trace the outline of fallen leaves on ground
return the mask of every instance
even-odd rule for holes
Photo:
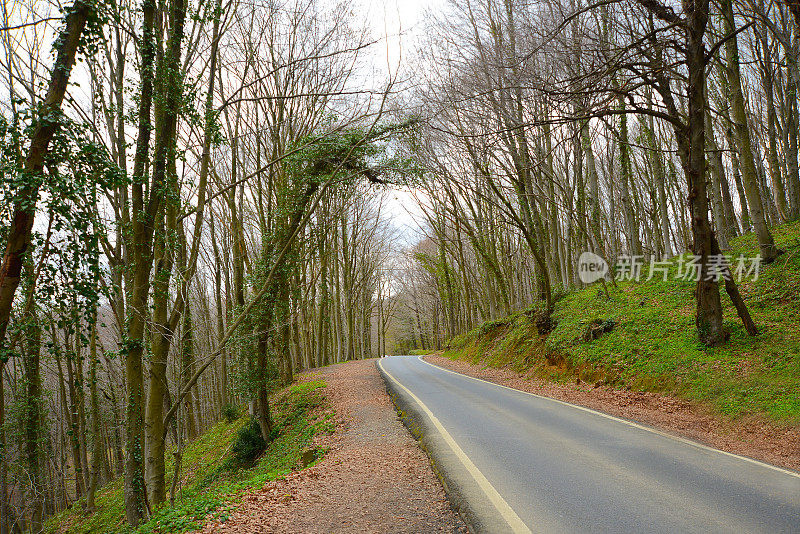
[[[304,470],[292,473],[282,480],[271,482],[259,491],[245,495],[237,508],[224,523],[213,522],[206,525],[201,534],[310,533],[404,533],[467,532],[463,522],[453,511],[426,455],[402,425],[388,396],[373,359],[340,364],[312,371],[306,375],[321,375],[327,384],[324,393],[339,418],[334,435],[318,437],[314,446],[330,449],[319,463]]]

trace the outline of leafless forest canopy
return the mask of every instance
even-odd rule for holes
[[[442,347],[450,338],[520,310],[533,309],[545,333],[558,295],[582,286],[575,265],[580,253],[591,250],[611,264],[620,254],[662,259],[689,251],[699,257],[704,272],[735,236],[753,232],[765,262],[778,258],[771,228],[800,217],[800,180],[798,173],[800,6],[792,0],[449,0],[428,8],[415,28],[379,32],[362,5],[345,0],[69,0],[62,7],[49,0],[3,3],[0,56],[0,245],[4,253],[0,273],[0,532],[39,532],[45,520],[79,501],[92,514],[97,488],[117,477],[124,479],[126,521],[135,526],[175,493],[175,484],[165,476],[165,455],[207,430],[229,407],[247,405],[266,440],[272,431],[270,396],[302,370],[354,359]],[[709,346],[727,343],[721,301],[730,298],[750,335],[758,332],[735,282],[700,276],[694,302],[698,340]],[[413,228],[397,223],[405,209],[415,216]]]

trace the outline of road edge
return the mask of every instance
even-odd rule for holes
[[[414,399],[409,396],[383,368],[378,359],[376,366],[383,380],[387,392],[394,404],[401,421],[428,456],[434,473],[442,484],[452,506],[474,534],[499,532],[497,526],[507,524],[491,503],[487,502],[485,496],[479,488],[474,488],[474,481],[442,437],[436,430],[432,422]]]
[[[552,402],[609,419],[636,428],[704,450],[734,458],[749,463],[800,479],[800,472],[788,467],[778,465],[749,456],[728,451],[697,439],[682,435],[677,431],[668,428],[666,429],[631,418],[620,416],[594,408],[548,396],[527,391],[446,368],[426,360],[424,355],[418,357],[419,361],[443,371],[487,384]]]

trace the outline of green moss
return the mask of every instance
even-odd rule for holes
[[[180,533],[198,529],[210,520],[225,520],[233,507],[231,503],[244,491],[258,488],[295,470],[303,467],[302,456],[309,448],[316,433],[332,433],[335,427],[334,413],[326,408],[320,389],[325,387],[325,382],[318,380],[293,385],[277,395],[272,407],[275,423],[275,438],[254,465],[246,468],[232,456],[232,442],[250,419],[248,414],[230,422],[222,421],[184,449],[180,489],[173,507],[167,503],[153,513],[149,521],[134,530],[125,525],[122,480],[117,479],[100,489],[97,496],[97,512],[90,515],[85,514],[80,503],[49,520],[44,532],[94,533]],[[168,452],[167,480],[172,481],[174,470],[171,452]],[[327,451],[315,451],[316,462]]]
[[[444,356],[495,367],[509,366],[518,371],[554,380],[582,379],[631,389],[664,392],[709,405],[722,414],[732,417],[754,414],[766,417],[780,424],[800,425],[800,226],[800,222],[774,228],[776,244],[785,251],[774,264],[762,266],[758,280],[741,283],[740,290],[760,331],[757,337],[747,336],[726,294],[722,294],[726,326],[731,330],[731,340],[721,347],[709,348],[699,344],[694,324],[694,283],[675,279],[619,283],[616,288],[609,284],[610,300],[597,285],[562,295],[556,304],[553,316],[557,325],[546,337],[538,335],[527,312],[492,322],[452,340]],[[753,235],[749,234],[733,240],[731,254],[754,256],[758,251]],[[588,342],[586,334],[588,326],[613,323],[613,328]],[[678,270],[676,261],[670,269]]]

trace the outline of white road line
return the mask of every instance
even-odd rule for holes
[[[527,534],[532,534],[532,532],[471,460],[464,452],[429,408],[412,392],[383,367],[382,363],[379,359],[378,364],[383,372],[396,384],[406,392],[421,408],[426,414],[434,426],[473,478],[492,504],[498,511],[514,533]]]
[[[418,360],[437,369],[462,377],[474,380],[498,387],[560,404],[625,424],[632,427],[650,432],[654,434],[690,445],[700,449],[718,453],[776,471],[793,477],[800,478],[800,473],[785,469],[750,458],[714,448],[692,440],[671,434],[595,410],[585,407],[556,399],[517,389],[453,371],[426,361],[422,356],[418,356]]]

